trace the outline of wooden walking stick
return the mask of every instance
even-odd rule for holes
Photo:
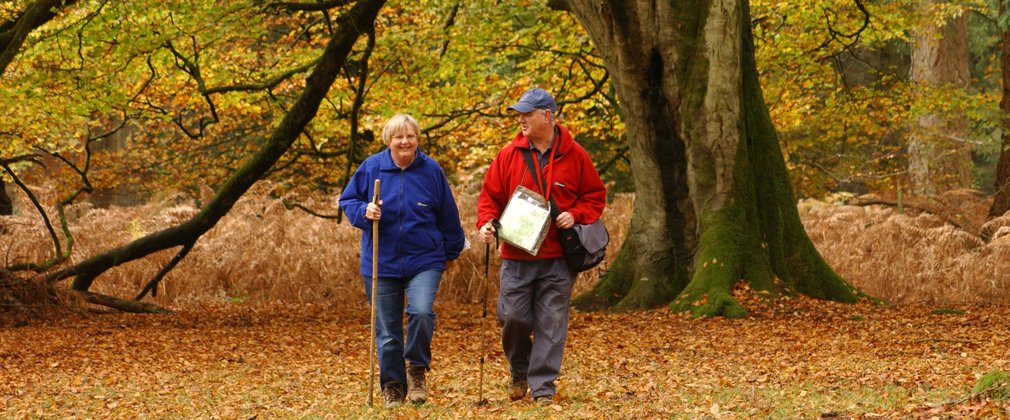
[[[371,295],[371,313],[369,351],[369,382],[368,405],[371,406],[373,402],[375,369],[375,363],[376,317],[378,272],[378,249],[379,227],[379,220],[377,219],[372,222],[372,272]],[[380,180],[375,178],[374,187],[373,203],[378,205],[380,194]]]

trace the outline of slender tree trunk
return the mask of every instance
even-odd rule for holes
[[[750,29],[748,3],[740,0],[681,1],[645,0],[630,3],[616,0],[570,1],[552,1],[553,6],[571,11],[585,27],[602,54],[624,112],[636,189],[636,199],[628,237],[611,270],[595,289],[577,298],[575,306],[586,309],[608,307],[618,309],[648,307],[672,301],[672,308],[702,315],[741,316],[747,312],[730,295],[736,284],[744,279],[752,288],[776,293],[796,291],[820,298],[854,302],[857,292],[826,265],[801,226],[780,146],[759,86]]]
[[[9,215],[13,214],[13,204],[11,199],[7,192],[6,188],[6,184],[3,178],[0,176],[0,215]]]
[[[911,193],[923,195],[933,195],[953,188],[966,188],[971,186],[971,144],[963,140],[967,137],[967,120],[963,113],[947,114],[928,113],[918,117],[909,140],[908,152]],[[967,89],[969,81],[967,27],[967,16],[963,14],[938,27],[931,18],[922,30],[918,32],[912,45],[910,82],[929,88],[944,88]],[[921,2],[920,7],[928,12],[938,0]]]
[[[1010,30],[1004,30],[1000,36],[999,48],[1002,79],[1002,95],[1000,103],[1000,107],[1003,112],[1003,118],[1001,122],[1002,132],[1001,152],[997,166],[994,189],[994,201],[989,211],[989,219],[1001,216],[1010,209]],[[1001,19],[1008,14],[1007,5],[1004,0],[1000,5],[1000,13]]]

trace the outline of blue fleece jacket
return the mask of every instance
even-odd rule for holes
[[[379,257],[378,268],[380,277],[410,277],[420,272],[433,269],[444,270],[446,261],[456,259],[464,247],[465,235],[462,229],[457,206],[444,173],[437,163],[419,150],[413,162],[406,169],[400,169],[393,161],[388,148],[367,158],[357,169],[340,196],[339,203],[350,223],[362,230],[360,268],[361,275],[372,276],[372,221],[365,218],[365,210],[374,193],[374,179],[380,179],[380,198],[383,202],[379,228]]]

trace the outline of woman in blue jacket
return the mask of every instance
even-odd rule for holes
[[[457,206],[444,173],[435,161],[418,150],[420,127],[414,118],[406,114],[397,114],[384,125],[382,137],[388,148],[367,158],[358,168],[340,196],[339,203],[351,224],[362,230],[360,271],[364,278],[366,293],[371,300],[372,254],[372,222],[379,219],[378,279],[376,345],[379,354],[380,380],[386,407],[398,406],[406,396],[414,403],[423,403],[427,398],[425,375],[431,360],[430,344],[435,326],[433,303],[441,277],[449,261],[455,260],[464,248],[465,236],[461,226]],[[376,178],[381,180],[379,205],[371,203]],[[405,344],[403,329],[404,295],[406,295],[407,331]]]

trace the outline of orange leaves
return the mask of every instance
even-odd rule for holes
[[[440,315],[433,347],[430,403],[420,407],[406,406],[390,412],[364,406],[367,383],[367,311],[363,305],[203,305],[168,316],[106,315],[64,320],[0,330],[0,398],[8,416],[115,417],[127,415],[221,417],[385,416],[402,417],[663,417],[675,414],[691,417],[817,417],[827,412],[849,417],[880,415],[892,418],[923,414],[959,417],[999,412],[1006,402],[963,398],[973,383],[987,370],[1010,368],[1002,338],[1010,334],[1010,313],[1004,308],[973,308],[961,316],[931,315],[925,307],[885,308],[865,304],[845,305],[794,297],[751,308],[751,316],[740,320],[696,319],[664,309],[613,314],[572,312],[569,338],[555,404],[541,409],[528,400],[510,404],[504,391],[508,371],[494,327],[489,334],[484,389],[489,405],[476,406],[478,307],[435,302]]]

